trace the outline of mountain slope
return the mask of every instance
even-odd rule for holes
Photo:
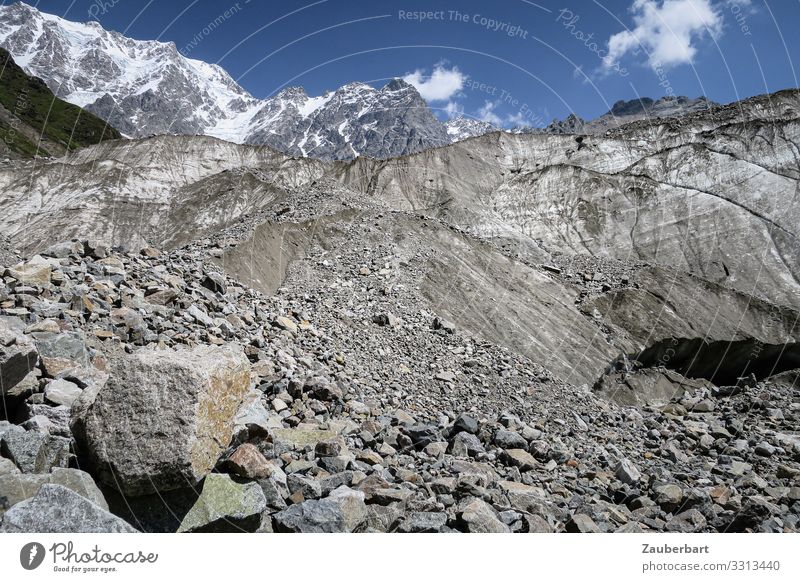
[[[75,148],[96,144],[103,140],[120,138],[119,132],[101,119],[76,106],[58,99],[40,79],[28,76],[14,61],[6,50],[0,48],[0,138],[7,151],[24,157],[58,155]]]
[[[90,235],[112,244],[174,246],[241,224],[244,232],[265,221],[308,223],[310,231],[321,216],[356,208],[373,207],[432,219],[492,245],[521,265],[551,265],[572,256],[636,264],[643,263],[690,273],[709,283],[796,309],[800,307],[800,214],[796,144],[800,139],[800,91],[790,90],[687,116],[630,124],[606,136],[518,135],[495,133],[392,160],[359,159],[348,164],[289,158],[269,148],[238,145],[207,137],[164,136],[141,141],[104,143],[44,165],[0,168],[0,225],[18,247],[32,253],[59,239]],[[475,278],[457,302],[441,301],[440,309],[466,319],[465,326],[511,338],[511,319],[480,321],[463,310],[468,291],[486,285]],[[256,267],[268,253],[261,248],[237,275],[260,271],[252,285],[273,291],[280,283],[278,263]],[[273,232],[267,239],[281,253],[283,239],[300,244],[301,235]],[[610,353],[601,348],[592,358],[592,374]],[[481,271],[462,258],[463,274]],[[527,286],[522,279],[513,283],[505,276],[507,286]],[[452,239],[448,246],[470,245]],[[588,280],[600,282],[589,269]],[[290,252],[288,261],[303,257]],[[508,344],[524,345],[518,337]]]
[[[539,262],[542,246],[552,252],[606,256],[622,260],[643,260],[687,270],[750,294],[762,295],[777,303],[800,307],[800,207],[796,145],[800,140],[800,90],[789,90],[682,117],[635,122],[617,129],[606,136],[514,135],[497,133],[399,159],[385,161],[357,160],[341,168],[342,183],[392,206],[411,212],[423,212],[455,224],[482,238],[489,238]]]

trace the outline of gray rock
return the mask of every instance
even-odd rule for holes
[[[629,485],[635,485],[641,478],[641,473],[629,459],[623,458],[616,464],[615,473],[616,477],[621,481]]]
[[[51,245],[41,253],[43,256],[57,258],[66,258],[72,255],[80,255],[83,251],[83,245],[77,241],[66,241]]]
[[[7,394],[34,369],[38,356],[36,349],[33,343],[23,334],[9,326],[4,320],[0,319],[0,387],[2,387],[2,394]]]
[[[459,518],[468,533],[509,533],[510,530],[508,526],[498,519],[496,511],[488,504],[484,501],[476,498],[468,498],[461,502],[458,509],[459,513]]]
[[[203,286],[212,291],[223,294],[227,293],[227,286],[225,277],[216,272],[210,271],[205,276],[201,283]]]
[[[666,531],[674,532],[689,533],[701,531],[706,527],[707,523],[705,517],[697,509],[693,508],[676,515],[668,520],[665,526]]]
[[[415,424],[405,428],[406,433],[414,445],[419,449],[421,449],[433,442],[442,441],[441,436],[437,427],[433,425],[419,424]]]
[[[202,311],[197,305],[193,304],[187,309],[186,313],[193,318],[199,323],[209,327],[213,326],[213,322],[212,318],[208,316],[208,314]]]
[[[0,495],[4,500],[0,505],[0,515],[9,508],[26,499],[33,497],[44,484],[55,484],[63,486],[88,499],[103,509],[108,511],[108,505],[102,493],[92,479],[90,475],[77,469],[65,468],[55,468],[51,474],[0,474]]]
[[[477,434],[479,427],[478,421],[471,416],[462,413],[455,421],[452,428],[452,432],[459,432],[464,431],[473,434]]]
[[[585,514],[576,514],[571,516],[566,525],[566,531],[570,533],[599,533],[600,529],[591,517]]]
[[[250,385],[250,364],[242,352],[230,347],[200,347],[189,350],[142,350],[130,356],[121,356],[109,361],[110,380],[103,388],[85,390],[73,407],[73,431],[80,446],[100,480],[127,495],[135,496],[194,485],[211,471],[233,434],[233,420]]]
[[[33,498],[19,502],[5,513],[0,531],[6,533],[133,533],[137,531],[123,520],[82,496],[61,485],[51,484],[44,484]]]
[[[245,396],[243,404],[237,412],[234,418],[234,435],[238,440],[243,441],[258,437],[262,437],[267,435],[271,427],[278,428],[275,424],[269,412],[263,404],[261,400],[261,394],[256,390],[252,390]]]
[[[399,527],[398,531],[404,533],[435,533],[443,531],[448,520],[446,512],[413,512],[407,515],[405,519]]]
[[[45,400],[55,405],[60,405],[71,406],[83,391],[80,387],[73,383],[62,379],[56,379],[47,384],[44,391]]]
[[[82,334],[75,332],[56,333],[48,332],[38,332],[32,334],[43,366],[48,375],[54,377],[68,369],[74,368],[89,367],[91,363],[90,354]]]
[[[4,458],[0,456],[0,477],[8,475],[18,475],[21,473],[18,467],[9,459]],[[1,487],[0,491],[2,491]]]
[[[374,504],[367,506],[367,516],[365,524],[365,532],[370,532],[387,533],[395,530],[403,518],[404,514],[403,509],[398,505],[391,505],[387,506]]]
[[[2,437],[0,444],[0,454],[12,460],[23,473],[48,473],[55,467],[67,467],[70,459],[70,439],[32,431],[7,431]]]
[[[312,499],[317,499],[322,496],[322,487],[320,482],[316,480],[298,473],[293,473],[287,476],[287,483],[290,493],[294,494],[299,492],[305,500]]]
[[[515,432],[503,429],[499,429],[495,434],[493,438],[493,442],[495,445],[504,449],[513,449],[515,448],[526,449],[528,445],[527,441],[522,436]]]
[[[28,419],[20,425],[27,430],[33,430],[67,438],[72,438],[70,426],[71,412],[71,408],[65,405],[53,406],[42,404],[33,404],[25,406],[25,409]]]
[[[449,450],[452,455],[460,457],[473,457],[479,454],[487,452],[479,439],[476,435],[466,432],[458,432],[450,441]]]
[[[318,500],[307,500],[274,514],[273,518],[277,531],[283,532],[306,533],[331,533],[354,532],[367,520],[367,509],[364,500],[364,493],[342,486],[331,493],[329,497]]]
[[[656,483],[651,487],[654,494],[654,501],[666,511],[671,512],[680,507],[684,497],[682,488],[678,485],[673,483]]]
[[[771,457],[776,452],[777,448],[766,441],[762,441],[754,447],[754,451],[757,455],[765,457]]]

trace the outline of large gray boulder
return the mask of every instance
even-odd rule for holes
[[[6,394],[19,383],[34,369],[38,356],[35,346],[24,334],[13,328],[0,318],[0,394]]]
[[[84,497],[62,485],[44,483],[34,497],[20,502],[7,511],[0,526],[0,532],[5,533],[137,533],[135,529],[126,522]]]
[[[250,387],[250,364],[240,349],[231,346],[219,347],[204,346],[188,350],[145,350],[111,359],[108,366],[109,378],[105,385],[86,389],[73,406],[72,428],[81,454],[86,457],[97,479],[132,497],[195,485],[210,472],[232,437],[234,417]]]

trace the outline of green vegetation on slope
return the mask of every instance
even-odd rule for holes
[[[33,129],[41,136],[70,150],[107,140],[121,137],[118,131],[99,118],[74,105],[57,98],[41,79],[28,76],[13,60],[7,51],[0,48],[0,103],[12,116]],[[12,151],[25,155],[34,155],[30,150],[31,142],[11,125],[3,122],[0,126],[0,137]],[[48,155],[40,146],[39,155]]]

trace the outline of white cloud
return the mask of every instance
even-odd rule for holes
[[[468,76],[464,74],[455,66],[449,69],[444,64],[440,63],[435,66],[431,75],[427,77],[422,70],[417,70],[404,76],[403,80],[415,87],[426,101],[447,101],[459,93],[462,89]]]
[[[449,118],[457,117],[464,114],[464,109],[462,105],[454,101],[449,101],[443,108],[443,110]]]
[[[498,126],[502,125],[502,119],[495,112],[498,103],[487,100],[477,113],[477,118],[485,122]]]
[[[508,115],[506,119],[508,125],[512,127],[525,126],[529,124],[527,117],[520,112]]]
[[[707,34],[713,37],[720,35],[723,27],[723,17],[710,0],[635,0],[630,8],[635,26],[632,30],[625,30],[611,36],[608,41],[608,51],[604,61],[604,68],[611,69],[624,55],[644,49],[648,56],[647,62],[652,68],[667,68],[682,64],[691,63],[697,51],[696,42]]]

